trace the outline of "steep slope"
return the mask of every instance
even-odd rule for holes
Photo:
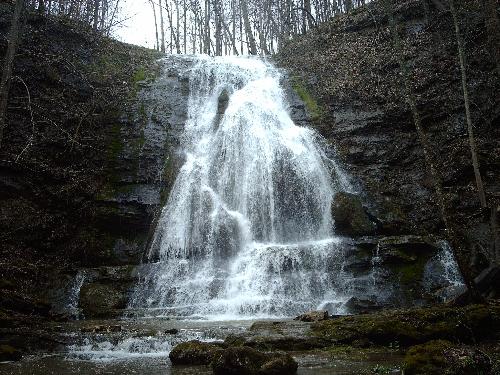
[[[183,100],[186,86],[175,75],[153,83],[167,92],[164,96],[156,97],[153,90],[142,90],[151,85],[159,70],[169,68],[169,62],[156,62],[160,55],[153,51],[120,43],[100,36],[84,26],[58,19],[28,14],[22,40],[16,57],[7,116],[8,123],[0,155],[0,231],[1,235],[0,290],[1,319],[7,326],[14,312],[47,316],[50,309],[49,300],[59,297],[46,294],[56,285],[62,290],[73,278],[78,267],[118,266],[127,269],[141,260],[153,217],[168,193],[169,184],[175,165],[171,156],[176,143],[176,128],[183,123]],[[9,28],[10,7],[4,4],[0,9],[0,30],[4,35]],[[5,54],[5,40],[0,43],[0,55]]]

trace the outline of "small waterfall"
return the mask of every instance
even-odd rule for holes
[[[330,209],[332,198],[337,191],[349,189],[347,181],[336,162],[327,158],[322,140],[313,130],[295,125],[288,112],[284,92],[280,85],[281,72],[261,59],[243,58],[216,58],[200,57],[191,72],[188,114],[182,145],[185,160],[160,217],[149,254],[150,263],[143,264],[140,269],[140,280],[132,296],[129,308],[154,310],[156,314],[191,316],[290,316],[343,298],[337,294],[338,276],[342,270],[342,241],[334,236]]]
[[[86,270],[79,270],[76,275],[73,281],[71,286],[69,287],[67,301],[66,305],[66,309],[70,314],[70,315],[76,319],[80,318],[80,311],[78,307],[79,303],[80,291],[88,276]]]
[[[462,292],[465,285],[452,251],[451,247],[447,241],[440,241],[440,250],[426,265],[424,272],[424,288],[427,292],[434,293],[441,301],[446,301],[454,297]]]

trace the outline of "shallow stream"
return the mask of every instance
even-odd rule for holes
[[[225,321],[181,320],[162,318],[138,319],[96,321],[77,321],[60,324],[53,323],[42,330],[61,342],[61,346],[56,352],[27,356],[20,361],[0,364],[0,375],[113,375],[134,374],[147,375],[197,375],[212,374],[211,368],[202,366],[172,366],[167,354],[175,344],[187,340],[198,339],[204,341],[223,340],[227,335],[240,333],[247,329],[253,322],[248,320]],[[395,352],[390,354],[373,352],[360,358],[357,354],[351,361],[343,356],[337,358],[329,351],[291,353],[299,364],[298,375],[339,375],[372,374],[373,368],[396,368],[401,359],[400,355]],[[96,327],[105,327],[112,331],[114,327],[122,327],[116,332],[83,332]],[[398,370],[390,374],[400,374]]]

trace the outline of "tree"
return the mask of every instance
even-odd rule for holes
[[[466,60],[461,32],[456,8],[453,0],[449,0],[450,7],[453,18],[459,58],[461,74],[462,86],[468,133],[470,150],[471,151],[473,168],[478,192],[480,202],[482,207],[486,207],[487,205],[485,193],[481,175],[479,167],[479,163],[477,153],[477,149],[473,131],[470,108],[470,104],[467,84],[466,65]]]
[[[253,55],[257,55],[257,49],[255,40],[252,31],[250,24],[249,16],[248,12],[247,1],[245,0],[240,0],[240,4],[242,16],[243,18],[245,31],[247,39],[249,46],[249,53]]]
[[[160,50],[159,36],[158,31],[157,17],[156,12],[155,3],[151,0],[149,0],[150,3],[152,7],[153,11],[154,22],[155,28],[156,46],[156,50]]]
[[[0,149],[2,144],[3,134],[5,127],[6,119],[6,115],[9,93],[13,64],[21,32],[21,18],[25,5],[25,0],[17,0],[14,9],[11,26],[9,34],[8,45],[4,61],[4,67],[0,83]]]

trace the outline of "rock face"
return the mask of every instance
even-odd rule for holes
[[[356,195],[344,192],[339,192],[334,197],[331,210],[333,220],[334,220],[336,233],[354,237],[373,234],[376,228],[375,224],[370,220],[362,205],[361,199]]]
[[[288,354],[268,353],[263,353],[249,347],[242,346],[229,348],[216,355],[212,363],[212,368],[215,375],[292,375],[296,373],[298,366],[297,362]]]
[[[9,104],[8,121],[0,159],[0,228],[3,233],[12,233],[0,250],[10,269],[0,270],[30,295],[22,298],[28,301],[42,300],[53,305],[50,313],[62,317],[60,290],[70,289],[79,268],[124,267],[139,264],[143,255],[158,211],[166,200],[181,160],[177,151],[187,112],[188,84],[185,72],[190,63],[189,59],[161,58],[156,52],[119,43],[66,24],[29,13],[13,74],[23,78],[30,90],[34,120],[37,124],[37,140],[15,161],[31,135],[31,123],[27,104],[24,100],[25,89],[15,83],[12,87]],[[123,308],[130,284],[130,277],[120,280],[97,280],[91,285],[82,285],[83,306],[88,316],[103,315],[105,308]],[[0,31],[5,32],[8,27],[9,4],[1,4],[0,9]],[[4,294],[0,283],[1,294],[11,296],[6,308],[14,312],[15,291]],[[66,55],[65,65],[53,61],[53,56]],[[1,43],[0,53],[4,53],[5,44]]]
[[[363,191],[363,202],[377,220],[378,233],[383,235],[442,234],[443,225],[433,192],[433,185],[426,168],[422,149],[416,134],[411,114],[402,94],[403,85],[394,48],[389,34],[383,2],[372,2],[348,15],[337,17],[302,36],[298,36],[285,45],[276,59],[300,85],[300,91],[306,91],[321,110],[313,125],[336,149],[346,168]],[[435,9],[427,20],[420,2],[397,0],[395,4],[396,17],[401,24],[403,50],[410,66],[417,103],[423,126],[432,145],[454,220],[459,223],[468,238],[486,248],[490,247],[487,217],[478,213],[480,208],[470,159],[456,47],[452,17]],[[475,48],[466,48],[467,59],[472,69],[468,70],[470,100],[478,104],[472,111],[472,119],[481,162],[481,170],[491,207],[499,206],[500,177],[499,138],[500,100],[498,80],[490,78],[495,76],[495,64],[491,58],[481,8],[466,1],[457,1],[457,6],[467,13],[468,30],[464,38],[474,41]],[[472,273],[477,274],[488,265],[480,255],[471,266]],[[357,202],[355,211],[362,213]]]
[[[81,307],[86,318],[103,318],[113,316],[116,310],[125,309],[127,302],[126,294],[122,291],[118,290],[114,287],[103,284],[94,283],[90,283],[83,286],[80,293],[79,306]]]

